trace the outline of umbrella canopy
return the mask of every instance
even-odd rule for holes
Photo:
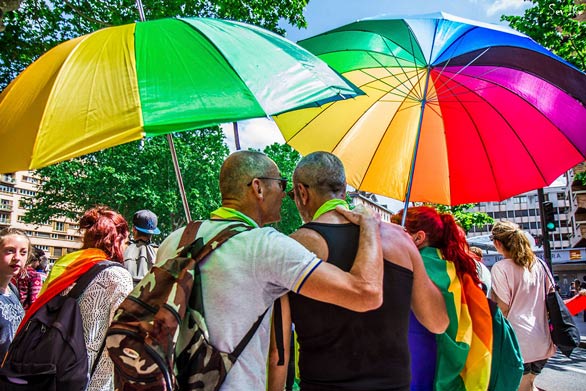
[[[341,158],[346,167],[349,184],[358,189],[398,199],[456,205],[464,203],[502,200],[523,192],[549,185],[566,170],[586,159],[586,75],[521,33],[506,27],[467,20],[442,13],[404,18],[381,18],[358,21],[299,42],[367,93],[353,99],[277,116],[275,119],[287,142],[303,154],[318,150],[330,151]]]
[[[347,96],[353,96],[360,92],[315,56],[286,39],[258,27],[231,21],[203,18],[179,18],[142,22],[107,28],[63,43],[52,49],[23,71],[0,95],[0,144],[6,146],[0,165],[0,172],[10,172],[41,167],[102,149],[145,137],[275,114],[310,105],[317,105]]]

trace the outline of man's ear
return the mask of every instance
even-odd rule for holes
[[[252,190],[254,196],[258,199],[263,199],[263,191],[260,179],[254,178],[252,182],[251,183],[250,187]]]
[[[296,184],[298,192],[296,193],[298,194],[300,203],[305,206],[309,201],[309,194],[308,190],[305,186],[300,183]]]

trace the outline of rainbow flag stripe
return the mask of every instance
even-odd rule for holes
[[[443,390],[487,390],[489,385],[492,356],[492,318],[486,297],[481,289],[477,287],[469,276],[458,278],[454,264],[442,258],[439,250],[429,247],[421,250],[421,252],[428,275],[440,289],[444,297],[450,322],[445,333],[435,336],[435,339],[420,338],[410,332],[410,347],[412,354],[412,390],[431,389],[419,377],[431,368],[426,363],[431,359],[417,352],[435,351],[435,375],[426,377],[433,380],[433,389],[438,391]],[[423,341],[427,344],[435,342],[435,346],[416,346]],[[419,334],[423,328],[419,325]]]

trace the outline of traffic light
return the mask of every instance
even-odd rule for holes
[[[556,222],[554,208],[552,202],[547,201],[543,203],[543,207],[544,217],[545,227],[548,232],[555,231],[556,229]]]

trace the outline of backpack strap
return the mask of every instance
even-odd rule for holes
[[[16,296],[20,301],[20,294],[18,288],[11,282],[9,282],[9,288]]]
[[[123,267],[120,263],[105,260],[97,263],[93,266],[76,281],[76,283],[67,296],[73,298],[77,300],[97,275],[102,271],[110,267],[116,266]],[[92,366],[91,370],[89,374],[89,378],[91,379],[97,367],[97,365],[101,357],[105,346],[106,338],[104,338],[100,348]]]
[[[258,318],[252,326],[247,333],[236,347],[232,353],[232,355],[236,360],[250,341],[256,332],[268,310],[271,307],[269,306]],[[282,363],[278,365],[283,365]],[[281,357],[278,358],[281,360]],[[281,340],[282,343],[282,337]],[[280,357],[280,352],[279,355]]]
[[[282,314],[281,299],[279,298],[274,302],[273,319],[273,325],[275,334],[275,338],[276,346],[278,354],[278,359],[277,366],[284,366],[284,344],[283,329]]]
[[[200,249],[198,249],[198,242],[201,243],[201,241],[195,239],[198,231],[203,221],[191,221],[186,227],[179,243],[178,250],[182,256],[186,256],[190,251],[192,257],[196,262],[196,264],[200,262],[211,253],[211,252],[219,247],[232,237],[240,233],[255,228],[245,224],[234,224],[225,228],[217,234]]]
[[[108,261],[102,261],[97,263],[93,266],[76,281],[76,283],[67,296],[77,299],[85,290],[97,275],[102,271],[110,267],[114,266],[118,266],[123,267],[120,263],[116,262]]]
[[[246,224],[233,224],[223,229],[204,245],[198,249],[198,244],[201,245],[201,239],[194,240],[201,225],[202,221],[192,221],[186,227],[179,243],[178,249],[181,255],[186,256],[190,251],[192,257],[195,261],[196,265],[209,255],[211,252],[219,247],[232,237],[239,233],[250,230],[254,228]],[[235,359],[239,356],[255,334],[270,307],[270,305],[258,318],[231,354]],[[282,344],[282,336],[281,338],[281,346]]]

